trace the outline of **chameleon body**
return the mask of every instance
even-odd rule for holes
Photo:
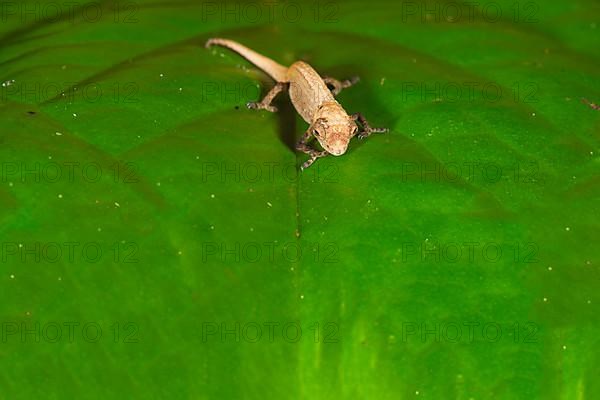
[[[309,155],[310,159],[302,165],[303,169],[307,168],[319,158],[330,154],[336,156],[344,155],[352,138],[357,135],[362,139],[373,133],[387,133],[387,129],[372,128],[367,121],[360,113],[349,115],[334,97],[343,89],[351,86],[357,82],[358,78],[344,81],[340,81],[327,77],[323,78],[309,65],[302,61],[295,62],[288,68],[236,42],[226,39],[214,38],[207,40],[206,48],[216,45],[231,49],[258,67],[274,79],[277,83],[265,97],[262,101],[247,103],[248,108],[255,109],[263,109],[274,113],[278,109],[270,104],[281,91],[288,90],[291,101],[298,112],[310,126],[295,148]],[[323,149],[323,152],[313,148],[308,143],[315,137]],[[358,122],[362,128],[360,132]]]

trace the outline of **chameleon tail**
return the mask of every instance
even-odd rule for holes
[[[225,47],[234,51],[242,56],[262,70],[278,82],[287,82],[287,68],[268,58],[259,54],[252,50],[236,42],[227,39],[215,38],[207,40],[205,47],[209,48],[214,45]]]

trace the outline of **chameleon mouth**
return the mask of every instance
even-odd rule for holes
[[[345,147],[343,148],[332,148],[327,151],[332,155],[336,156],[340,156],[344,154],[346,152],[346,148]]]

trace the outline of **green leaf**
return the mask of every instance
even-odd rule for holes
[[[176,2],[7,2],[0,9],[0,155],[1,287],[0,393],[7,398],[266,398],[581,399],[598,397],[599,294],[599,111],[585,102],[600,104],[599,9],[596,1],[578,0],[569,4],[501,1],[474,6],[450,2],[303,2]],[[267,76],[229,50],[203,48],[210,36],[234,39],[286,65],[305,59],[322,74],[341,79],[359,75],[362,81],[337,97],[349,113],[362,112],[374,127],[390,127],[390,133],[353,141],[345,156],[322,158],[303,173],[298,168],[307,158],[292,148],[307,127],[283,94],[277,101],[279,114],[248,110],[245,103],[258,100],[274,85]]]

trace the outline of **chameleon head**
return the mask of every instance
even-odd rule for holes
[[[346,151],[352,137],[357,133],[358,127],[354,121],[337,102],[329,102],[323,104],[317,112],[315,121],[312,127],[312,133],[318,141],[325,151],[335,156],[343,155]]]

